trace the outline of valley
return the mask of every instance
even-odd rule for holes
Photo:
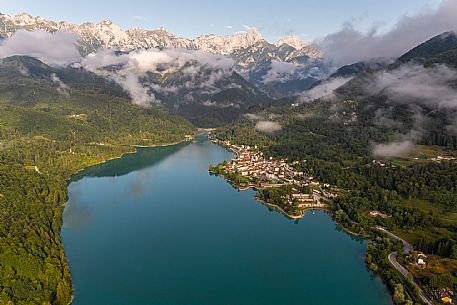
[[[68,86],[69,96],[62,96],[54,91],[52,84],[38,84],[31,78],[6,70],[14,65],[30,64],[39,66],[26,65],[30,70],[45,73],[52,69],[28,58],[15,58],[3,64],[0,84],[2,95],[0,126],[0,162],[1,166],[0,185],[0,202],[2,214],[0,246],[1,252],[0,284],[1,288],[0,303],[29,304],[43,303],[68,304],[71,298],[72,286],[70,275],[60,236],[63,209],[67,198],[67,182],[73,174],[89,166],[136,151],[134,145],[158,145],[183,141],[186,135],[193,135],[194,127],[183,119],[175,117],[158,107],[146,109],[132,105],[114,85],[106,82],[94,91],[94,75],[79,75],[78,84]],[[23,98],[33,98],[28,103],[21,102]],[[109,92],[109,90],[120,92],[119,96]],[[16,74],[19,80],[11,81]]]
[[[207,169],[209,163],[216,163],[232,157],[233,153],[208,141],[205,135],[198,135],[193,142],[162,148],[145,148],[138,152],[84,171],[69,186],[69,201],[65,209],[62,235],[74,282],[74,304],[81,305],[91,304],[95,301],[105,304],[147,303],[162,304],[222,304],[242,302],[273,305],[281,302],[295,304],[302,302],[322,305],[340,300],[356,305],[370,303],[376,305],[391,305],[390,295],[385,286],[364,267],[363,256],[367,247],[367,241],[348,235],[337,227],[327,213],[309,210],[301,220],[291,220],[256,201],[252,190],[238,192],[222,179],[209,175]],[[329,285],[334,287],[332,297],[324,293]],[[343,281],[349,271],[352,275],[352,281]],[[129,171],[132,163],[137,165],[133,171]]]
[[[424,40],[423,33],[403,51],[389,54],[396,44],[388,40],[386,56],[352,57],[361,50],[329,49],[329,44],[352,40],[351,26],[324,38],[306,42],[293,34],[274,40],[264,38],[258,29],[242,24],[245,30],[228,35],[207,34],[185,39],[164,29],[123,28],[110,21],[80,23],[54,21],[24,13],[15,15],[0,14],[0,305],[129,304],[212,304],[301,304],[349,304],[404,305],[453,303],[457,285],[457,34],[448,26]],[[353,44],[384,38],[384,34],[376,33]],[[394,31],[417,19],[399,22]],[[336,293],[325,301],[329,288]],[[353,268],[355,280],[348,281]],[[440,13],[447,1],[435,12]]]
[[[380,73],[396,74],[395,69],[402,69],[402,64],[397,63],[386,72],[362,72],[335,91],[335,97],[296,104],[292,101],[287,101],[283,104],[268,106],[252,114],[214,132],[214,137],[222,141],[228,141],[234,145],[257,146],[266,158],[285,159],[299,164],[296,171],[303,171],[321,182],[340,189],[340,195],[332,200],[330,206],[337,221],[352,232],[374,238],[372,247],[368,249],[367,262],[370,268],[381,275],[394,292],[399,284],[406,289],[415,302],[420,302],[420,296],[416,294],[414,286],[391,271],[392,267],[384,253],[399,247],[380,240],[379,233],[372,230],[377,225],[389,228],[412,243],[417,251],[455,259],[453,255],[455,244],[455,221],[447,219],[456,211],[455,201],[455,173],[457,168],[452,156],[455,152],[455,136],[447,125],[452,125],[455,113],[453,108],[436,108],[431,104],[420,101],[414,105],[393,101],[388,88],[378,94],[366,91]],[[437,285],[434,281],[440,278],[447,279],[447,285],[451,285],[455,268],[444,268],[438,273],[419,272],[411,258],[399,255],[399,261],[411,271],[430,299],[436,298]],[[418,47],[422,50],[437,49],[437,41],[442,43],[441,47],[447,53],[453,52],[455,36],[443,34],[446,39],[434,38]],[[410,140],[399,135],[400,130],[420,130],[419,140]],[[399,59],[421,56],[416,59],[427,63],[427,51],[418,52],[414,49]],[[280,127],[273,131],[258,129],[259,122],[268,121]],[[410,146],[403,153],[402,146],[408,147],[408,141],[415,141],[423,146]],[[384,143],[390,140],[392,144],[376,146],[372,143]],[[431,53],[436,62],[439,55]],[[422,119],[422,112],[428,118]]]

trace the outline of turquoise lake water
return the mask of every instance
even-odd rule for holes
[[[166,147],[142,149],[137,153],[90,168],[74,177],[69,187],[69,201],[65,209],[62,236],[74,284],[74,305],[326,305],[334,304],[349,305],[392,305],[389,294],[382,282],[366,269],[364,262],[366,242],[342,232],[325,212],[308,212],[302,220],[293,221],[257,202],[251,190],[239,192],[222,179],[208,174],[208,165],[231,159],[232,154],[200,136],[195,142]]]

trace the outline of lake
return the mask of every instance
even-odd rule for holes
[[[342,231],[325,212],[308,212],[300,221],[291,220],[256,201],[252,190],[238,191],[221,178],[208,175],[208,165],[231,159],[232,154],[223,148],[212,143],[202,135],[192,142],[173,146],[141,149],[136,153],[89,168],[75,176],[69,186],[69,200],[65,209],[62,236],[71,271],[74,287],[74,305],[252,305],[256,304],[269,305],[393,305],[387,289],[365,266],[364,259],[367,243],[362,239],[351,236]]]

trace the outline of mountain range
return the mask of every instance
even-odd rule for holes
[[[371,232],[374,224],[400,229],[420,229],[417,236],[428,238],[428,232],[437,229],[430,244],[439,249],[444,236],[452,238],[452,250],[457,243],[455,222],[442,221],[440,217],[455,213],[457,202],[454,163],[428,162],[429,156],[457,154],[457,35],[448,31],[423,42],[392,61],[376,60],[352,63],[333,71],[327,64],[318,49],[293,37],[287,37],[276,43],[269,43],[254,29],[232,36],[205,35],[191,40],[177,37],[162,29],[152,31],[138,29],[124,30],[109,21],[76,25],[66,22],[54,22],[24,14],[16,16],[0,15],[0,35],[5,42],[19,30],[55,32],[65,30],[75,35],[81,55],[75,50],[78,60],[68,66],[53,65],[37,58],[9,53],[0,60],[0,209],[8,216],[0,228],[0,249],[11,249],[0,253],[0,292],[8,304],[69,304],[72,293],[70,274],[59,235],[68,179],[79,169],[132,151],[130,145],[146,146],[177,142],[196,132],[196,127],[220,127],[214,133],[219,139],[241,144],[259,145],[267,155],[298,161],[298,169],[311,173],[317,180],[336,187],[343,192],[335,200],[336,217],[353,227],[357,223],[365,225],[358,233]],[[385,218],[366,218],[373,209],[392,216]],[[415,204],[416,200],[421,204],[417,209],[401,207],[404,202]],[[386,263],[388,250],[382,249]]]
[[[314,59],[323,55],[316,45],[306,43],[293,36],[284,37],[275,43],[270,43],[265,40],[256,28],[251,28],[245,32],[227,36],[205,35],[192,39],[178,37],[163,28],[152,30],[136,28],[125,30],[109,20],[105,20],[98,23],[86,23],[79,25],[64,21],[57,22],[44,19],[40,17],[34,17],[26,13],[22,13],[15,16],[0,14],[0,35],[4,38],[11,37],[17,30],[22,29],[31,31],[42,30],[48,32],[55,32],[61,30],[65,30],[78,36],[81,50],[86,53],[93,52],[101,47],[108,48],[118,48],[124,51],[139,49],[160,48],[181,48],[231,56],[236,59],[239,66],[245,68],[250,67],[260,60],[253,55],[249,56],[242,56],[252,50],[264,54],[263,60],[292,62],[297,58],[305,56]]]
[[[15,16],[0,14],[0,37],[6,39],[12,36],[19,30],[35,31],[40,30],[51,33],[59,31],[65,31],[76,35],[80,53],[84,56],[102,49],[115,49],[127,53],[135,50],[146,49],[174,49],[193,50],[225,56],[234,61],[233,68],[238,74],[273,98],[282,97],[298,94],[308,89],[317,81],[327,76],[330,69],[322,58],[323,53],[317,45],[304,42],[297,37],[291,36],[284,37],[275,43],[271,43],[264,39],[257,29],[251,28],[244,32],[225,36],[205,35],[192,39],[179,37],[162,28],[151,30],[136,28],[125,30],[109,20],[105,20],[98,23],[85,23],[79,25],[64,21],[56,22],[33,16],[26,13],[22,13]],[[224,104],[231,104],[230,100]]]
[[[343,66],[327,78],[313,85],[313,88],[300,97],[293,97],[276,101],[247,116],[227,128],[225,136],[239,133],[244,127],[248,135],[258,121],[267,121],[280,127],[278,132],[262,131],[259,133],[284,142],[276,148],[279,154],[285,154],[292,150],[291,147],[302,147],[302,151],[315,149],[315,145],[324,143],[324,138],[331,140],[326,145],[335,147],[331,151],[363,156],[384,158],[405,157],[415,151],[417,145],[431,145],[453,149],[457,147],[457,64],[457,34],[453,32],[445,32],[422,43],[390,62],[375,60]]]
[[[242,115],[272,104],[277,98],[290,97],[310,89],[315,90],[323,87],[335,80],[353,78],[346,85],[337,83],[337,87],[341,86],[336,92],[350,99],[356,95],[366,97],[368,84],[375,78],[393,75],[403,82],[406,76],[401,75],[401,68],[412,64],[427,67],[437,64],[445,64],[454,67],[457,39],[454,33],[450,32],[441,34],[419,45],[392,62],[374,60],[366,62],[359,62],[344,66],[334,72],[325,61],[319,47],[302,41],[296,37],[285,37],[274,44],[266,41],[255,28],[230,36],[203,35],[194,39],[188,39],[175,36],[163,28],[155,30],[133,29],[125,30],[108,20],[97,23],[86,23],[79,25],[66,22],[55,22],[23,13],[15,16],[0,14],[0,36],[6,39],[21,30],[54,32],[64,30],[74,34],[77,38],[77,43],[82,55],[100,53],[99,50],[112,49],[119,50],[109,58],[116,64],[100,66],[101,70],[89,70],[99,76],[106,76],[115,81],[135,99],[134,94],[140,93],[156,100],[171,111],[186,118],[199,127],[220,126],[233,121]],[[132,78],[131,64],[130,60],[142,56],[155,57],[154,52],[164,52],[172,59]],[[74,68],[66,68],[54,73],[61,79],[65,79],[65,75],[75,73]],[[388,96],[388,89],[375,88],[374,96]],[[175,54],[173,50],[185,53],[184,57]],[[130,58],[126,63],[118,60],[125,57]],[[224,58],[230,59],[233,63],[227,64]],[[200,54],[205,54],[205,60],[201,61]],[[414,73],[422,73],[415,67]],[[191,52],[202,52],[197,56]],[[431,69],[426,69],[424,73],[429,73]]]

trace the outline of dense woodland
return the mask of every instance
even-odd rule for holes
[[[360,116],[358,122],[346,124],[344,120],[329,122],[327,118],[333,115],[326,112],[320,115],[317,108],[326,108],[317,102],[316,105],[300,109],[294,109],[292,113],[276,109],[272,109],[282,125],[282,130],[271,134],[257,131],[254,127],[255,121],[243,119],[215,132],[218,138],[240,144],[259,144],[267,156],[282,157],[305,162],[300,163],[303,170],[307,171],[320,181],[331,184],[347,191],[347,196],[343,196],[336,202],[343,206],[354,221],[360,222],[366,211],[376,209],[392,212],[396,209],[403,211],[410,209],[401,206],[400,202],[407,200],[423,200],[443,211],[452,211],[457,208],[457,164],[453,162],[431,162],[427,160],[420,162],[398,159],[382,161],[387,165],[382,166],[373,162],[371,151],[373,142],[386,142],[396,131],[392,129],[380,128],[374,125],[368,126]],[[416,220],[413,213],[411,216],[403,216],[393,217],[391,225],[400,228],[406,228],[426,225],[428,217],[418,216]],[[453,152],[455,136],[447,135],[450,140],[439,152]],[[441,225],[454,232],[454,224],[441,221]],[[433,142],[434,133],[430,133],[430,138],[424,135],[423,143]],[[435,222],[437,217],[432,215]]]
[[[215,135],[219,140],[228,140],[235,144],[259,145],[267,156],[287,158],[291,161],[300,161],[299,169],[308,172],[321,182],[328,183],[340,189],[342,194],[333,201],[334,218],[345,228],[355,233],[371,237],[366,259],[369,268],[381,275],[392,292],[395,304],[411,304],[420,303],[417,289],[411,284],[412,278],[405,279],[393,268],[387,258],[393,251],[401,252],[402,245],[379,233],[374,227],[378,225],[385,227],[413,243],[415,249],[422,251],[431,257],[427,269],[414,269],[414,275],[429,295],[433,295],[433,289],[441,287],[457,288],[457,269],[455,264],[457,257],[457,163],[453,161],[431,162],[430,158],[439,155],[457,156],[457,135],[454,129],[457,113],[454,107],[439,107],[436,100],[424,100],[416,99],[393,101],[387,89],[375,93],[366,88],[372,88],[378,72],[394,73],[397,68],[422,65],[426,68],[457,68],[457,36],[453,33],[444,33],[425,42],[405,54],[392,64],[356,63],[338,71],[339,76],[355,76],[349,82],[337,89],[333,97],[304,102],[299,99],[285,99],[272,106],[267,106],[223,128],[218,129]],[[402,141],[416,144],[415,149],[407,154],[383,158],[375,154],[376,143],[391,143]],[[273,122],[279,127],[274,131],[258,128],[259,121]],[[379,210],[387,217],[370,217],[369,211]],[[449,88],[456,88],[457,79],[446,83]],[[400,254],[398,259],[408,266],[408,258]]]
[[[357,81],[347,84],[353,89],[341,88],[336,101],[319,100],[299,106],[291,106],[291,100],[284,100],[283,104],[266,108],[216,131],[215,136],[221,140],[228,140],[235,144],[259,145],[266,155],[300,162],[299,169],[308,172],[319,181],[330,184],[342,190],[342,194],[334,200],[333,208],[338,221],[352,231],[366,235],[373,235],[372,228],[376,225],[382,225],[399,234],[404,234],[414,245],[416,249],[445,258],[457,258],[457,220],[455,216],[457,211],[457,162],[434,162],[427,159],[438,154],[456,155],[457,137],[446,130],[445,126],[451,123],[455,112],[414,107],[407,104],[391,104],[385,96],[364,96],[352,99],[347,96],[349,90],[352,95],[357,88]],[[401,131],[415,129],[414,117],[418,111],[427,115],[414,156],[397,157],[380,160],[372,154],[374,143],[385,143],[397,138]],[[401,296],[399,285],[411,295],[415,292],[400,278],[396,277],[392,268],[383,268],[390,266],[384,254],[385,242],[372,244],[369,253],[369,264],[376,272],[382,272],[391,289]],[[277,122],[281,126],[280,130],[273,132],[257,130],[255,126],[260,120]],[[377,114],[382,113],[393,123],[388,126],[377,124]],[[386,218],[368,216],[368,211],[378,210],[390,216]],[[399,304],[408,304],[408,294],[404,294]],[[453,283],[457,283],[456,269],[450,276]],[[371,259],[375,256],[378,263],[386,266],[372,265]],[[424,285],[429,285],[431,278],[423,278]]]
[[[17,58],[10,61],[3,61],[0,76],[0,214],[0,304],[69,304],[72,290],[70,275],[60,236],[63,207],[67,199],[67,181],[75,172],[88,166],[136,150],[130,145],[152,145],[178,142],[183,140],[186,134],[193,134],[194,128],[186,121],[171,115],[161,107],[155,106],[144,108],[133,105],[117,86],[89,74],[78,71],[59,71],[69,85],[64,92],[57,91],[58,86],[50,81],[47,75],[51,72],[59,72],[28,58]],[[16,68],[25,66],[34,77],[22,77]],[[17,79],[13,83],[8,78]]]
[[[273,102],[261,94],[251,95],[249,91],[226,90],[213,98],[217,101],[235,97],[248,102],[240,108],[211,108],[184,104],[172,111],[185,116],[200,126],[219,126],[235,119],[247,112],[251,114],[217,130],[215,134],[217,138],[239,144],[258,144],[265,155],[299,161],[299,169],[309,172],[319,181],[329,183],[343,190],[333,205],[335,219],[346,228],[358,234],[373,236],[379,235],[372,230],[375,225],[382,225],[411,241],[417,249],[444,259],[457,259],[457,164],[453,162],[430,162],[427,157],[437,153],[454,154],[457,147],[457,136],[447,128],[454,125],[457,113],[448,109],[408,103],[393,103],[384,93],[368,96],[363,88],[384,65],[374,67],[363,63],[356,66],[357,76],[337,90],[335,100],[322,99],[291,106],[296,100],[291,97]],[[68,304],[71,297],[71,280],[60,236],[63,207],[67,198],[67,181],[78,170],[134,150],[133,145],[151,145],[177,142],[195,131],[190,123],[157,106],[141,107],[132,104],[123,89],[108,80],[76,68],[56,69],[29,57],[13,57],[0,60],[0,214],[0,304]],[[367,265],[382,276],[392,291],[396,304],[409,305],[418,301],[417,291],[391,267],[386,255],[401,248],[400,244],[386,237],[376,236],[368,246]],[[457,38],[451,35],[441,39],[433,39],[409,52],[387,69],[393,69],[412,60],[428,67],[443,63],[456,68]],[[416,141],[425,152],[416,159],[409,157],[373,161],[373,144],[391,141],[406,131],[414,131],[419,135]],[[428,288],[457,284],[457,269],[428,275],[418,279]],[[281,128],[276,132],[260,131],[255,126],[260,120],[277,122]],[[259,193],[267,200],[278,203],[289,190],[280,190]],[[368,211],[379,210],[390,217],[368,217]],[[239,177],[230,177],[240,184],[248,182]]]

